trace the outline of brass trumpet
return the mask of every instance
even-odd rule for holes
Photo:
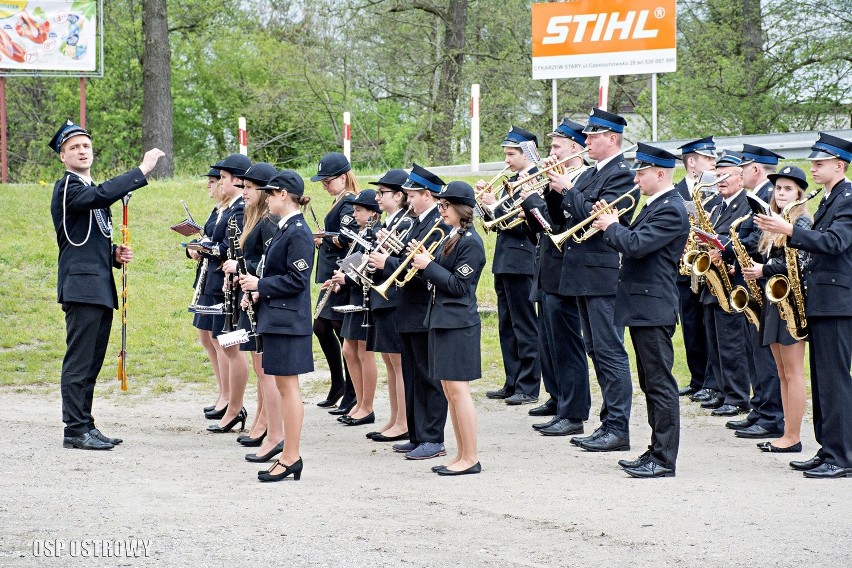
[[[575,171],[576,167],[566,171],[564,167],[566,163],[587,153],[588,149],[583,150],[560,159],[548,166],[540,168],[537,172],[528,175],[513,182],[504,181],[503,185],[507,192],[512,193],[520,187],[530,182],[535,182],[536,187],[540,182],[542,188],[550,182],[546,175],[551,171],[559,175]],[[545,179],[539,179],[542,175]]]
[[[591,226],[596,219],[603,214],[613,212],[620,217],[634,208],[636,204],[636,199],[631,194],[640,187],[636,184],[633,188],[599,210],[594,212],[584,220],[576,224],[562,233],[556,234],[551,234],[550,237],[555,246],[561,251],[564,244],[568,239],[573,238],[576,243],[582,243],[601,231]],[[626,206],[617,210],[616,205],[626,199],[628,200]]]
[[[501,171],[490,180],[481,188],[475,190],[475,194],[474,196],[477,204],[481,204],[481,197],[485,194],[494,192],[496,188],[502,186],[497,182],[501,182],[501,178],[505,178],[505,174],[509,167],[507,164]]]
[[[387,295],[389,290],[392,285],[402,287],[416,276],[418,269],[410,266],[415,256],[424,250],[434,259],[434,253],[446,236],[446,233],[438,226],[441,221],[441,218],[435,220],[434,225],[424,236],[418,246],[413,248],[401,262],[397,269],[380,285],[373,287],[378,294],[387,299]],[[423,244],[433,237],[438,237],[435,241],[427,247]],[[404,276],[400,279],[400,275],[406,271]]]

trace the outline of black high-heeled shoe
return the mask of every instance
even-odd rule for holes
[[[252,438],[247,435],[240,436],[236,439],[240,444],[246,447],[257,447],[261,445],[267,434],[267,431],[264,431],[260,436],[256,438]]]
[[[263,455],[253,454],[246,454],[245,458],[247,462],[260,463],[267,462],[272,459],[272,457],[283,451],[284,445],[283,441],[278,444],[271,450],[267,453]]]
[[[343,391],[340,391],[339,394],[330,392],[327,396],[326,399],[317,403],[317,407],[328,408],[335,406],[339,400],[343,395]]]
[[[275,464],[268,470],[263,472],[258,472],[258,479],[262,482],[275,482],[280,481],[292,474],[294,480],[299,480],[303,469],[303,462],[301,456],[297,461],[290,465],[283,464],[280,460],[276,460]],[[283,472],[279,474],[271,474],[270,472],[278,465],[285,468]]]
[[[205,418],[212,420],[218,420],[222,418],[226,413],[228,408],[228,404],[220,410],[216,411],[215,409],[210,412],[205,412]]]
[[[244,430],[245,423],[247,418],[247,412],[245,408],[242,408],[236,417],[224,426],[220,426],[217,424],[211,425],[207,427],[207,431],[214,433],[229,433],[239,421],[241,425],[240,431]]]

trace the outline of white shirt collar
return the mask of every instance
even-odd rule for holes
[[[403,210],[399,208],[398,210],[386,216],[386,217],[383,223],[383,227],[389,227],[397,217],[399,217]]]
[[[67,170],[70,173],[77,176],[78,177],[84,182],[88,185],[95,185],[92,179],[93,178],[91,178],[80,173]]]
[[[238,194],[229,202],[227,207],[225,208],[228,209],[234,205],[238,200],[242,198],[242,194]]]
[[[651,196],[647,197],[645,205],[650,205],[651,203],[659,198],[664,196],[672,190],[675,189],[673,185]]]
[[[730,197],[726,199],[724,199],[724,201],[726,205],[730,205],[732,201],[738,197],[738,195],[744,191],[744,189],[742,189]]]
[[[433,210],[437,207],[437,204],[432,204],[434,205],[427,210],[422,213],[418,216],[418,220],[422,223],[429,214]]]
[[[597,162],[595,167],[599,171],[607,164],[614,159],[621,155],[621,152],[618,153],[610,157]]]
[[[300,214],[300,211],[297,210],[281,218],[278,224],[279,229],[283,228],[285,224],[287,224],[289,220],[293,218],[295,216]]]

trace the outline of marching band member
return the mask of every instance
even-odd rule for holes
[[[488,398],[505,400],[506,404],[515,405],[533,403],[538,400],[541,380],[541,367],[539,358],[538,331],[534,302],[530,300],[535,260],[535,250],[528,240],[521,226],[510,228],[496,228],[498,233],[492,265],[492,270],[498,303],[499,335],[505,375],[505,384],[500,390],[487,392]],[[537,171],[535,165],[524,151],[523,146],[537,147],[538,141],[536,135],[512,125],[502,144],[506,164],[514,175],[509,178],[509,182],[515,181],[528,174]],[[492,205],[499,199],[495,192],[485,192],[481,198],[485,205]],[[509,210],[501,205],[496,208],[493,218],[498,218]],[[480,180],[477,184],[477,190],[485,187],[486,181]],[[492,217],[487,208],[484,217]],[[505,188],[499,197],[505,197]]]
[[[628,358],[623,342],[623,327],[613,323],[620,254],[604,242],[602,235],[598,234],[581,243],[566,243],[563,248],[563,261],[560,284],[560,294],[577,298],[586,350],[592,361],[602,393],[601,426],[588,437],[572,437],[571,442],[589,451],[620,451],[629,449],[629,421],[631,408],[632,388]],[[621,152],[625,118],[595,107],[584,130],[589,158],[596,160],[596,165],[582,174],[573,184],[563,175],[549,174],[552,189],[563,192],[563,208],[576,224],[587,220],[596,201],[604,200],[610,203],[633,189],[633,176]],[[621,218],[624,225],[632,216],[635,204]]]
[[[246,461],[268,461],[272,456],[271,452],[278,447],[283,439],[283,428],[280,401],[273,378],[263,372],[261,353],[257,352],[256,338],[252,334],[252,326],[245,309],[240,309],[238,327],[250,334],[249,341],[238,346],[241,351],[250,353],[253,368],[258,379],[257,388],[257,407],[255,419],[247,435],[238,437],[237,442],[248,447],[259,447],[256,453],[246,455]],[[255,274],[266,245],[272,238],[277,230],[278,217],[270,213],[267,206],[267,193],[258,189],[267,185],[278,172],[273,166],[267,163],[255,163],[240,178],[243,184],[242,194],[245,203],[244,226],[239,239],[245,262],[246,271],[251,274]],[[237,280],[238,260],[228,260],[223,265],[224,272]]]
[[[431,290],[431,301],[427,311],[429,372],[431,381],[439,381],[449,405],[449,411],[457,443],[457,453],[446,465],[433,468],[434,472],[444,476],[481,473],[477,450],[476,413],[470,391],[469,382],[481,377],[481,325],[476,298],[476,288],[486,261],[483,242],[473,228],[473,208],[476,204],[473,189],[466,182],[456,181],[450,183],[439,195],[438,209],[445,224],[452,228],[433,259],[429,253],[422,252],[414,257],[412,265],[421,271]]]
[[[761,313],[760,338],[761,346],[771,348],[780,378],[780,388],[785,426],[782,437],[771,441],[758,443],[759,449],[769,452],[800,452],[802,448],[800,434],[806,401],[806,391],[804,373],[805,341],[793,338],[782,319],[777,305],[773,305],[764,297]],[[741,269],[747,280],[758,281],[777,274],[787,274],[785,249],[788,238],[784,235],[760,231],[759,250],[763,252],[763,264],[756,262],[750,267]],[[794,166],[786,166],[777,174],[770,174],[769,179],[776,185],[769,202],[773,212],[779,213],[790,203],[804,198],[808,185],[804,171]],[[813,222],[804,203],[791,210],[791,217],[796,225],[809,230]]]
[[[429,334],[426,320],[431,294],[419,273],[399,290],[399,309],[396,310],[396,323],[400,338],[402,365],[408,427],[408,442],[394,445],[393,451],[405,454],[406,459],[428,459],[446,455],[444,444],[444,430],[447,414],[447,401],[438,383],[430,379],[428,363]],[[428,233],[436,227],[446,234],[450,230],[441,220],[436,205],[436,198],[445,184],[438,176],[415,163],[403,187],[406,191],[415,220],[414,228],[409,233],[406,242],[416,241],[425,247],[434,243],[435,235],[427,242],[423,242]],[[377,250],[370,257],[376,268],[392,275],[399,267],[402,259]],[[404,258],[409,253],[402,251],[399,255]]]
[[[357,232],[356,223],[353,216],[352,202],[359,191],[357,181],[347,158],[339,152],[331,152],[324,155],[319,163],[317,174],[311,177],[311,181],[320,181],[325,191],[335,199],[324,219],[323,234],[314,235],[314,241],[317,251],[315,282],[323,284],[323,290],[318,299],[318,303],[324,299],[326,303],[313,322],[313,329],[328,364],[331,377],[330,389],[326,399],[316,404],[321,407],[333,407],[341,397],[339,408],[329,412],[335,415],[346,415],[356,403],[351,379],[341,353],[343,316],[332,308],[346,303],[346,298],[332,287],[328,289],[333,274],[348,248],[349,240],[338,232],[342,226]]]
[[[215,166],[220,172],[220,182],[225,206],[220,209],[216,225],[211,236],[211,252],[202,252],[202,256],[208,259],[210,266],[204,286],[204,295],[211,298],[210,305],[225,302],[223,288],[225,277],[221,264],[227,259],[228,244],[227,229],[230,219],[234,217],[240,230],[243,224],[244,204],[238,175],[242,175],[251,166],[251,162],[247,157],[240,154],[232,154]],[[222,349],[226,359],[226,366],[220,360],[220,372],[227,368],[228,405],[218,424],[208,426],[207,430],[213,433],[226,433],[231,431],[239,421],[244,429],[247,414],[242,402],[248,377],[248,362],[237,344]],[[213,323],[212,335],[214,339],[223,333],[225,322],[225,315],[216,315],[212,317]]]
[[[697,283],[697,276],[689,275],[679,275],[677,280],[681,329],[687,364],[690,372],[690,384],[679,390],[679,396],[690,396],[691,400],[702,403],[710,398],[710,392],[719,390],[709,364],[707,352],[707,340],[704,323],[703,305],[700,300],[700,289]],[[674,187],[685,201],[691,201],[693,189],[698,182],[703,172],[714,170],[717,156],[715,142],[711,136],[689,142],[679,147],[686,174]],[[696,203],[695,207],[701,207],[702,203]]]
[[[386,442],[407,439],[407,416],[400,350],[400,340],[396,325],[395,314],[398,305],[399,289],[394,286],[388,291],[388,299],[370,289],[370,307],[372,311],[373,326],[368,330],[367,351],[380,352],[384,362],[387,376],[390,406],[390,413],[387,423],[376,431],[368,433],[367,437],[378,442]],[[379,240],[385,235],[382,231],[395,231],[398,235],[412,226],[414,220],[407,216],[408,202],[406,193],[402,186],[408,178],[408,173],[401,169],[391,169],[376,182],[369,182],[376,185],[376,201],[386,216],[378,235]],[[389,275],[388,271],[376,269],[372,277],[374,282],[381,282]]]
[[[546,436],[561,436],[583,433],[583,421],[588,420],[591,404],[587,359],[582,336],[582,329],[577,298],[562,295],[560,277],[563,260],[562,251],[552,242],[547,233],[560,233],[568,228],[569,222],[562,209],[562,193],[553,190],[545,192],[544,199],[536,193],[525,192],[523,205],[527,227],[539,236],[539,256],[536,266],[535,280],[539,298],[539,340],[545,386],[552,399],[528,412],[533,416],[554,415],[553,419],[531,426]],[[555,162],[584,150],[586,137],[582,125],[564,118],[556,130],[551,133],[551,157],[544,161],[546,166]],[[569,179],[572,183],[587,169],[581,156],[576,156],[563,165]],[[547,232],[541,223],[539,214],[550,226]],[[553,373],[544,372],[549,367]]]
[[[146,152],[138,168],[98,185],[90,178],[93,158],[92,139],[88,132],[69,120],[59,128],[49,144],[66,167],[66,173],[55,184],[50,208],[59,250],[58,265],[57,298],[65,315],[66,327],[66,348],[61,374],[62,419],[65,424],[63,447],[90,450],[110,450],[123,440],[105,436],[95,425],[92,408],[95,384],[102,366],[108,344],[114,310],[119,306],[112,270],[132,260],[132,251],[126,245],[113,245],[110,206],[132,191],[147,185],[146,177],[165,153],[155,148]]]
[[[616,324],[628,326],[635,355],[640,387],[646,398],[648,421],[652,431],[650,449],[634,461],[619,460],[619,464],[632,477],[673,477],[675,473],[680,431],[678,386],[672,371],[674,356],[672,339],[678,316],[678,294],[675,282],[680,261],[690,229],[688,215],[682,198],[674,188],[672,178],[676,157],[665,150],[639,143],[634,166],[636,184],[647,198],[646,204],[629,227],[620,226],[618,215],[604,212],[593,223],[593,227],[603,231],[603,241],[623,255],[619,275],[615,315]],[[598,201],[596,210],[606,206],[606,201]]]
[[[375,416],[373,406],[377,381],[377,369],[374,352],[367,350],[368,329],[362,325],[365,320],[369,321],[369,315],[362,312],[347,312],[344,317],[341,333],[343,339],[343,352],[355,391],[356,403],[349,413],[338,417],[339,421],[348,426],[354,426],[375,423]],[[381,212],[377,202],[375,191],[370,188],[360,192],[353,202],[353,215],[360,231],[359,235],[368,240],[373,240],[372,227],[377,221]],[[364,306],[363,287],[361,282],[355,282],[347,278],[343,271],[336,270],[331,281],[341,287],[339,294],[348,297],[348,305],[360,305],[369,311],[369,304]],[[352,251],[368,254],[359,244]]]
[[[806,311],[811,343],[810,357],[815,438],[822,447],[812,459],[791,462],[791,468],[804,471],[805,477],[820,478],[852,477],[852,377],[849,372],[852,365],[852,279],[852,183],[845,177],[852,159],[852,142],[821,132],[820,137],[810,149],[811,173],[815,182],[824,186],[826,194],[816,212],[812,229],[795,226],[775,216],[757,216],[756,223],[760,229],[786,235],[789,239],[788,246],[809,252],[811,256],[806,278],[808,283]]]
[[[743,345],[747,338],[746,319],[742,313],[728,313],[721,307],[718,300],[706,285],[701,294],[701,300],[704,307],[705,328],[708,336],[708,357],[713,375],[719,387],[707,401],[701,403],[702,408],[713,409],[712,414],[716,416],[734,416],[748,409],[749,377],[751,359],[743,349]],[[718,183],[719,192],[721,200],[711,212],[709,217],[717,234],[727,240],[731,224],[749,210],[742,182],[741,160],[733,154],[726,152],[717,159],[716,170],[718,175],[730,174],[729,178]],[[716,249],[709,251],[713,264],[725,266],[720,252]]]
[[[240,285],[245,292],[258,291],[258,328],[264,343],[262,361],[264,373],[274,377],[281,400],[284,424],[284,443],[281,455],[269,470],[258,472],[258,477],[261,482],[280,481],[292,474],[295,480],[300,480],[303,464],[300,454],[300,441],[304,410],[299,388],[299,374],[313,372],[310,285],[310,277],[313,260],[313,245],[311,233],[299,209],[311,200],[304,195],[304,181],[292,170],[284,170],[277,174],[262,189],[269,193],[268,204],[270,213],[280,216],[279,227],[267,248],[259,275],[240,275]]]

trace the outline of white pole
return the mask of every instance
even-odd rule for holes
[[[653,73],[651,79],[652,110],[652,141],[656,141],[658,137],[657,126],[657,74]]]
[[[607,110],[608,102],[608,97],[609,75],[604,75],[600,77],[599,86],[599,92],[598,107],[603,110]]]
[[[552,83],[552,129],[555,131],[560,121],[558,119],[557,80],[553,78]]]
[[[349,111],[343,113],[343,153],[351,163],[351,116]]]
[[[480,84],[472,84],[471,89],[471,139],[470,144],[471,158],[471,172],[479,172],[480,120]]]
[[[249,155],[248,154],[247,149],[247,138],[246,121],[245,117],[238,117],[238,135],[239,153],[245,156]]]

